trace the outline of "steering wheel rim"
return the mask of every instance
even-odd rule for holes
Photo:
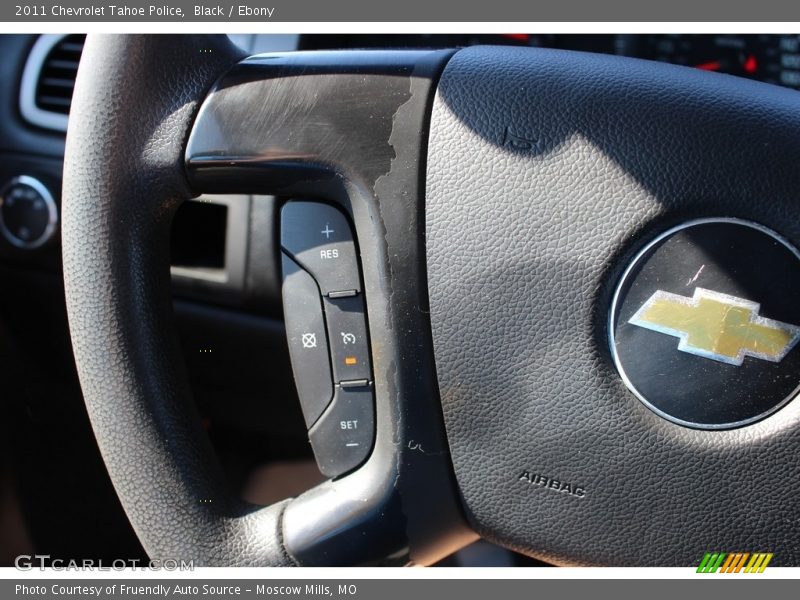
[[[169,36],[111,36],[88,37],[80,68],[66,145],[63,216],[65,282],[73,347],[84,396],[97,441],[115,487],[137,535],[151,557],[194,558],[200,564],[294,564],[280,542],[280,519],[284,503],[258,510],[234,499],[226,490],[207,438],[200,428],[175,338],[160,331],[172,331],[169,294],[168,237],[170,217],[182,200],[193,196],[183,172],[183,147],[198,106],[219,73],[241,59],[241,54],[222,36],[193,37]],[[107,325],[102,334],[97,324],[101,321]]]
[[[791,215],[800,126],[793,92],[690,70],[626,59],[537,50],[475,48],[452,52],[305,53],[246,59],[222,36],[89,36],[79,73],[67,141],[63,202],[65,288],[75,358],[89,414],[109,473],[134,528],[151,556],[193,558],[199,564],[230,565],[427,564],[480,535],[507,546],[563,564],[688,564],[718,544],[768,551],[781,547],[774,564],[797,563],[793,534],[776,525],[800,513],[789,473],[800,442],[796,401],[762,422],[732,431],[698,432],[661,420],[630,394],[614,371],[606,341],[610,295],[626,265],[647,241],[681,221],[723,214],[763,223],[790,239],[800,239]],[[349,213],[359,235],[374,357],[378,432],[373,453],[361,469],[265,509],[246,505],[229,493],[196,417],[171,326],[167,243],[170,217],[181,201],[199,192],[256,193],[325,198]],[[588,253],[591,277],[569,265],[562,275],[550,261],[566,238]],[[734,520],[724,517],[711,494],[684,484],[687,463],[696,477],[716,482],[717,498],[736,507]],[[765,480],[787,480],[785,491],[765,498],[755,518],[744,506]],[[570,504],[531,483],[530,472],[570,482]],[[580,208],[548,209],[553,189],[572,189]],[[606,211],[589,220],[597,184],[619,186],[620,195],[599,194]],[[573,363],[586,392],[576,393],[558,369],[562,362]],[[700,527],[674,529],[674,505],[699,519]],[[554,290],[575,301],[572,312],[547,303],[540,294]],[[745,141],[718,165],[706,158],[738,137]],[[724,476],[725,468],[749,477],[738,491]],[[752,197],[768,189],[774,205],[754,207]],[[544,334],[558,353],[539,353],[534,343]],[[510,292],[501,287],[476,290],[494,272]],[[613,464],[615,485],[608,486],[598,471]],[[752,164],[763,169],[754,182],[740,176]],[[494,374],[516,373],[509,389]],[[652,499],[651,515],[642,515],[642,499]],[[537,419],[554,433],[536,435]],[[562,346],[550,342],[567,332],[572,337]],[[543,242],[525,233],[526,218]],[[511,314],[522,328],[503,326]],[[635,459],[620,465],[616,452]],[[548,322],[534,318],[543,306]],[[574,499],[574,482],[585,492]]]

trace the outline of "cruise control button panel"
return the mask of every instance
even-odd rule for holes
[[[356,468],[369,456],[374,438],[375,418],[371,360],[365,300],[362,289],[355,240],[346,217],[333,206],[309,201],[291,201],[281,211],[281,237],[283,269],[283,304],[292,367],[311,444],[321,472],[330,477],[340,476]]]
[[[317,282],[323,295],[333,292],[350,291],[361,292],[358,262],[353,237],[347,219],[339,210],[329,205],[316,202],[300,201],[286,203],[281,212],[281,244],[284,250],[312,275]]]

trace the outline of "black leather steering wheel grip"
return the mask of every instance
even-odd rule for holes
[[[198,565],[288,565],[294,563],[281,546],[280,523],[282,504],[259,510],[236,500],[228,491],[195,412],[172,327],[169,275],[169,228],[172,214],[181,201],[193,195],[184,176],[184,145],[201,102],[218,75],[241,58],[240,52],[222,36],[106,36],[89,36],[82,57],[69,124],[64,175],[63,204],[64,271],[69,320],[75,358],[89,415],[108,471],[137,535],[151,558],[193,558]]]

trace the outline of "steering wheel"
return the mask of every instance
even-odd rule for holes
[[[245,57],[223,36],[88,36],[81,62],[69,122],[63,188],[63,250],[66,297],[74,353],[84,398],[105,464],[133,527],[150,557],[190,558],[203,565],[309,565],[430,564],[479,536],[555,564],[696,565],[707,551],[774,552],[773,564],[800,563],[800,402],[791,402],[800,374],[791,368],[793,338],[780,342],[787,358],[742,346],[740,366],[718,346],[692,342],[697,320],[664,325],[682,307],[718,302],[726,315],[741,309],[745,324],[791,336],[794,306],[765,298],[791,278],[795,264],[779,253],[800,244],[800,98],[794,91],[713,73],[619,57],[528,48],[476,47],[453,51],[308,52]],[[228,490],[196,414],[172,325],[168,251],[170,218],[182,201],[201,193],[268,193],[284,198],[319,198],[345,212],[357,233],[372,348],[375,400],[375,444],[363,465],[299,496],[265,508],[244,503]],[[696,266],[688,247],[706,259],[691,285]],[[764,385],[744,398],[737,385]],[[768,387],[778,374],[788,382],[779,391]],[[778,260],[787,262],[780,278],[771,270]]]

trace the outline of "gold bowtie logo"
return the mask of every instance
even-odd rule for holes
[[[800,339],[800,327],[779,321],[758,316],[760,305],[754,302],[701,288],[697,288],[691,298],[659,290],[653,294],[628,322],[632,324],[679,338],[678,350],[740,367],[746,355],[773,362],[780,362]]]

